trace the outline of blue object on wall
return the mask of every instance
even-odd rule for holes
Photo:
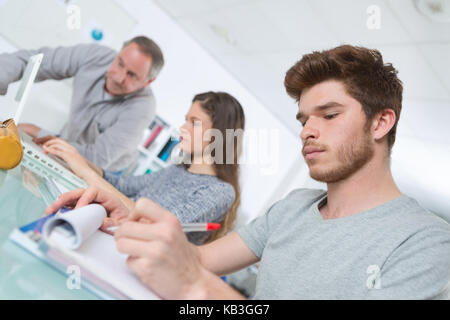
[[[99,41],[103,38],[103,33],[101,29],[94,29],[91,31],[91,35],[94,40]]]

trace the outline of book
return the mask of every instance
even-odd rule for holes
[[[82,286],[96,295],[100,298],[107,299],[159,299],[128,267],[126,263],[128,256],[117,251],[114,237],[99,230],[107,211],[99,204],[92,204],[79,209],[71,210],[64,208],[57,213],[50,214],[19,228],[13,230],[9,236],[10,240],[67,276],[66,269],[71,266],[78,266],[80,273]]]
[[[171,138],[166,144],[163,148],[158,155],[158,156],[162,161],[167,162],[167,161],[169,158],[170,154],[175,146],[179,143],[179,141]]]
[[[163,125],[158,125],[151,133],[148,139],[144,142],[143,146],[147,149],[156,138],[164,127]]]

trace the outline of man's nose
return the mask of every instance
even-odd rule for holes
[[[309,138],[318,139],[319,137],[319,131],[317,128],[317,126],[314,126],[314,121],[310,121],[312,120],[310,118],[306,123],[302,130],[300,134],[300,137],[303,143],[304,142]]]
[[[118,70],[115,74],[114,79],[117,83],[122,84],[123,84],[126,78],[126,72],[124,71]]]

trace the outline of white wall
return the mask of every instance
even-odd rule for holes
[[[194,95],[206,91],[225,91],[236,97],[242,104],[245,112],[247,131],[263,132],[268,136],[260,138],[257,143],[247,143],[246,150],[252,150],[252,154],[247,153],[247,157],[252,157],[256,151],[267,155],[257,160],[258,164],[243,165],[241,173],[242,201],[239,224],[246,222],[262,212],[269,206],[276,189],[281,185],[290,167],[300,156],[301,147],[299,139],[285,128],[270,112],[214,59],[177,25],[157,6],[151,1],[140,0],[124,1],[117,1],[137,22],[137,26],[128,37],[143,34],[155,40],[161,47],[165,56],[166,64],[160,76],[152,85],[156,96],[159,115],[177,125],[181,125]],[[54,130],[58,129],[67,114],[67,107],[70,97],[70,85],[53,82],[35,84],[33,88],[27,108],[24,113],[24,120],[33,122]],[[12,100],[15,89],[14,85],[10,90],[8,96],[0,98],[0,117],[4,118],[14,111]],[[14,48],[4,42],[0,42],[0,51],[10,51]]]
[[[281,183],[290,166],[300,155],[300,141],[290,132],[250,93],[225,69],[157,6],[153,2],[136,0],[132,1],[117,1],[138,21],[138,25],[131,35],[144,34],[154,39],[161,46],[165,56],[166,64],[159,78],[155,81],[153,87],[158,101],[158,113],[163,117],[172,121],[176,125],[181,125],[194,95],[198,93],[211,90],[216,91],[225,91],[236,97],[241,103],[245,111],[247,131],[256,130],[263,130],[271,134],[273,129],[278,132],[277,143],[279,143],[279,152],[274,151],[276,157],[272,163],[276,166],[275,170],[268,175],[270,164],[264,162],[268,159],[259,159],[259,165],[243,165],[241,175],[242,195],[241,216],[238,223],[244,223],[256,215],[263,212],[269,205],[268,201]],[[254,145],[246,145],[247,156],[252,157],[247,152],[256,151],[262,151],[273,146],[273,142],[269,137],[269,141],[259,141],[262,147],[255,151]]]

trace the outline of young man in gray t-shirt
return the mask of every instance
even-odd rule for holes
[[[288,94],[300,103],[297,118],[303,126],[300,136],[303,144],[302,153],[309,168],[311,178],[327,183],[327,191],[302,189],[293,191],[284,199],[273,205],[265,214],[239,230],[202,247],[196,247],[188,243],[176,218],[167,211],[144,199],[138,200],[131,216],[133,221],[126,222],[117,230],[115,237],[119,251],[131,255],[127,265],[154,291],[163,298],[213,299],[244,298],[217,277],[235,271],[260,261],[255,298],[260,299],[450,299],[450,225],[420,206],[417,201],[400,192],[394,181],[390,169],[390,152],[395,140],[396,129],[401,110],[402,84],[391,64],[384,64],[381,54],[375,50],[350,46],[341,46],[333,49],[306,55],[286,73],[285,84]],[[90,200],[107,204],[109,211],[123,211],[120,201],[99,190]],[[82,196],[74,193],[66,197],[71,200]],[[135,223],[141,219],[150,220],[151,224]]]

